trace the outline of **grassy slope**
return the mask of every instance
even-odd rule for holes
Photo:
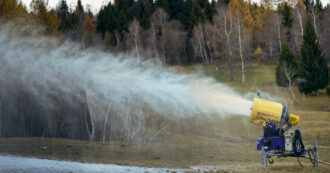
[[[260,153],[255,150],[257,138],[261,135],[261,127],[250,123],[247,118],[239,117],[231,117],[223,118],[216,116],[210,116],[206,118],[202,117],[188,118],[173,122],[167,130],[162,133],[158,142],[147,144],[92,143],[88,142],[59,139],[25,138],[0,139],[0,153],[5,153],[28,156],[79,161],[86,162],[95,162],[112,163],[128,165],[166,167],[188,167],[192,165],[230,165],[218,167],[219,171],[224,171],[232,170],[253,172],[260,171]],[[264,92],[268,93],[276,99],[284,103],[288,103],[290,111],[302,117],[298,126],[302,131],[304,143],[308,145],[312,144],[313,139],[317,139],[320,146],[320,159],[326,161],[330,161],[330,101],[329,97],[325,96],[325,91],[321,91],[320,96],[304,96],[295,89],[295,93],[297,97],[297,103],[293,103],[288,88],[281,88],[276,86],[274,73],[275,67],[268,65],[249,65],[246,69],[246,84],[244,88],[241,87],[241,74],[239,65],[234,66],[235,76],[235,81],[229,81],[229,73],[221,66],[217,72],[214,65],[203,66],[185,67],[182,71],[199,71],[214,77],[217,80],[227,84],[243,94],[253,93],[252,95],[258,91],[263,91],[262,96],[268,97]],[[270,167],[267,171],[284,172],[309,171],[322,172],[329,172],[330,168],[323,165],[317,169],[313,169],[309,166],[302,168],[298,167],[295,159],[275,159],[275,165]],[[47,149],[41,148],[47,145]],[[307,161],[305,165],[310,165]]]

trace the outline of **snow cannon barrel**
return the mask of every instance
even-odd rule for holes
[[[295,125],[299,123],[299,116],[293,114],[289,114],[286,106],[283,106],[282,104],[258,98],[255,98],[254,101],[250,117],[249,119],[250,121],[268,128],[276,129],[281,127],[286,124],[291,126]]]

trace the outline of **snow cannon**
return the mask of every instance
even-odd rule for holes
[[[262,167],[265,168],[270,164],[274,164],[273,156],[282,157],[296,157],[300,166],[303,166],[298,158],[309,158],[313,165],[314,166],[318,167],[318,153],[316,141],[314,139],[314,147],[309,149],[304,145],[301,134],[299,129],[289,130],[294,128],[298,124],[300,119],[299,116],[289,113],[287,106],[280,103],[275,102],[258,98],[255,98],[249,120],[254,123],[263,126],[263,130],[262,137],[259,138],[257,142],[257,150],[261,150]]]
[[[261,99],[259,98],[255,98],[251,114],[249,120],[257,124],[261,125],[267,128],[270,128],[275,130],[278,129],[284,125],[286,125],[289,127],[296,125],[299,123],[299,116],[293,114],[289,114],[287,110],[287,107],[279,103]]]

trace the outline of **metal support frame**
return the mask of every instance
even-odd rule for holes
[[[271,164],[275,162],[271,159],[273,156],[282,157],[296,157],[300,166],[303,167],[303,166],[300,161],[299,158],[305,158],[310,159],[314,167],[318,167],[319,163],[318,151],[317,146],[316,140],[314,140],[314,144],[313,148],[307,149],[306,148],[306,152],[302,155],[298,155],[293,152],[288,152],[282,153],[284,152],[277,153],[275,152],[273,153],[265,150],[264,146],[261,147],[261,155],[262,167],[263,169],[267,168],[268,164],[268,161],[270,165]]]

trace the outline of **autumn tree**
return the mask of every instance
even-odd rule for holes
[[[20,18],[28,16],[28,13],[25,7],[22,3],[22,2],[17,3],[19,2],[16,0],[4,0],[0,1],[0,15],[2,18],[7,20],[20,17]]]
[[[301,60],[299,75],[302,78],[299,84],[299,88],[300,92],[307,94],[311,93],[315,91],[318,96],[318,90],[325,88],[328,84],[329,77],[328,76],[328,70],[327,63],[323,55],[322,50],[319,44],[319,39],[318,39],[313,26],[310,18],[308,17],[304,28],[303,43],[300,50]]]
[[[39,23],[45,26],[46,26],[45,33],[48,34],[55,32],[59,28],[60,24],[60,20],[57,16],[55,10],[53,10],[47,11],[46,7],[43,1],[41,0],[33,0],[30,5],[31,8],[34,16],[36,17]]]
[[[96,23],[92,17],[90,15],[86,14],[84,18],[83,27],[82,25],[83,37],[83,47],[86,48],[87,48],[93,45],[94,44],[94,40],[95,36],[94,35],[96,31]]]

